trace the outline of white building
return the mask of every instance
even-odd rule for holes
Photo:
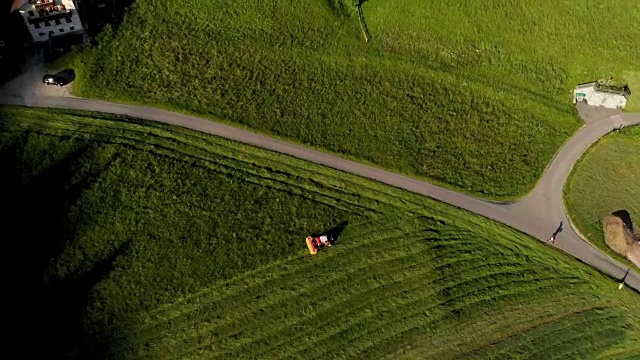
[[[43,42],[48,41],[51,36],[57,36],[72,33],[83,33],[84,30],[76,7],[73,0],[27,0],[20,6],[19,11],[23,18],[27,26],[32,37],[35,42]]]
[[[580,84],[574,89],[573,96],[573,102],[574,104],[582,100],[591,106],[600,106],[614,109],[626,107],[627,98],[631,95],[628,87],[615,87],[599,82],[592,82],[590,83]]]

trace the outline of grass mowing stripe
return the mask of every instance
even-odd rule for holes
[[[276,314],[277,315],[273,315],[274,317],[279,318],[280,316]],[[272,312],[270,311],[265,312],[268,314],[272,314]],[[227,333],[229,332],[221,331],[219,332],[223,333]],[[254,332],[253,330],[252,333]],[[237,344],[237,339],[236,342]]]
[[[362,266],[361,268],[350,270],[348,274],[340,273],[335,276],[337,277],[327,278],[325,282],[328,283],[339,278],[347,278],[356,272],[361,271],[373,265],[379,264],[383,262],[388,262],[397,261],[408,254],[400,252],[400,255],[394,256],[390,256],[390,250],[388,250],[379,252],[385,256],[378,260]],[[288,279],[278,278],[279,282],[281,283],[285,282],[290,289],[298,289],[295,291],[307,291],[299,289],[301,286],[304,290],[304,286],[307,282],[307,278],[303,278],[297,281],[292,281]],[[239,300],[230,301],[227,297],[230,296],[239,296],[239,294],[235,294],[231,295],[227,294],[217,298],[214,300],[208,298],[205,304],[209,306],[214,303],[219,303],[226,302],[230,306],[233,304],[237,304]],[[285,301],[282,298],[276,298],[272,300],[260,302],[263,305],[276,305],[271,303],[271,301],[278,301],[278,303]],[[192,309],[188,312],[181,312],[179,316],[182,317],[187,316],[198,309]],[[248,291],[253,287],[251,281],[244,286],[249,286],[242,289],[243,291]],[[263,284],[261,288],[270,288],[274,285]],[[421,253],[424,249],[418,249],[413,254]],[[150,326],[149,320],[145,320],[145,327]],[[350,262],[348,256],[345,260],[345,264]],[[289,296],[300,296],[300,292]],[[302,271],[296,271],[294,268],[293,273],[299,273]],[[253,310],[255,312],[261,310],[257,308]],[[224,318],[228,321],[231,321],[231,318]],[[244,315],[236,313],[239,317]],[[172,316],[171,319],[175,319],[176,316]],[[455,248],[451,251],[458,251]],[[322,264],[316,265],[322,267]],[[244,295],[248,297],[252,295]],[[390,242],[388,243],[392,244],[394,243]],[[393,245],[394,248],[397,245]],[[163,321],[167,321],[164,318]]]
[[[228,293],[231,287],[244,291],[247,284],[257,285],[270,280],[278,280],[283,277],[291,275],[314,266],[318,267],[317,263],[310,261],[306,262],[304,267],[300,265],[293,267],[287,263],[294,261],[298,261],[309,258],[307,254],[304,255],[295,255],[288,258],[270,263],[266,267],[246,272],[231,279],[227,280],[222,280],[217,285],[184,298],[178,299],[175,303],[165,306],[158,307],[156,311],[163,311],[175,305],[181,305],[187,301],[192,301],[202,294],[210,293],[217,287],[223,286]],[[406,232],[406,230],[393,227],[391,228],[381,228],[379,231],[373,230],[369,233],[363,233],[368,240],[364,242],[360,241],[358,246],[349,247],[351,251],[359,249],[361,244],[368,245],[383,238],[391,240],[405,236],[424,233],[425,230],[419,229],[413,232]],[[356,228],[366,223],[354,224],[352,228]],[[339,260],[343,259],[343,256],[333,256]],[[278,271],[274,270],[279,266],[284,270]],[[332,257],[333,254],[325,254],[325,257]],[[234,286],[232,283],[242,281]],[[371,223],[379,222],[377,220],[372,220]],[[389,241],[390,246],[393,246],[393,242]],[[435,235],[435,233],[430,233],[430,235]]]
[[[418,279],[423,281],[414,282],[413,279],[417,276],[421,276],[423,273],[417,273],[416,275],[405,278],[390,285],[391,286],[397,285],[397,289],[389,289],[388,285],[384,285],[384,293],[389,294],[384,296],[378,296],[376,301],[381,302],[388,298],[400,294],[391,292],[389,291],[400,291],[402,286],[406,286],[403,282],[411,281],[411,284],[416,284],[405,290],[403,293],[407,292],[412,293],[418,291],[435,283],[433,280],[423,279]],[[308,332],[315,333],[322,333],[322,327],[333,322],[342,317],[346,317],[345,315],[356,313],[369,305],[368,303],[359,303],[354,305],[348,306],[348,311],[335,313],[327,320],[322,323],[317,324],[309,330],[306,326],[304,329]],[[251,352],[248,348],[246,353],[252,356],[260,356],[274,347],[272,346],[279,346],[284,344],[284,341],[270,346],[266,349],[258,353]],[[287,337],[286,341],[291,342],[303,336],[305,336],[301,333],[298,334],[292,338]],[[343,303],[339,303],[342,308],[347,306]],[[375,306],[377,310],[383,310],[379,306]],[[348,317],[355,319],[358,317],[352,316]],[[367,291],[373,291],[377,289],[374,288]]]
[[[397,353],[386,354],[385,358],[389,359],[404,358],[415,358],[424,353],[425,349],[429,349],[430,358],[439,359],[446,357],[456,350],[461,357],[465,354],[472,351],[478,351],[489,344],[497,343],[516,334],[525,332],[541,324],[546,323],[570,313],[574,312],[574,304],[584,302],[580,297],[568,294],[566,298],[571,298],[575,303],[570,302],[564,303],[559,301],[557,295],[530,299],[523,299],[516,304],[485,312],[480,316],[460,323],[456,322],[449,323],[442,329],[465,329],[465,336],[461,337],[458,332],[452,331],[445,337],[436,339],[430,338],[414,342],[408,349],[404,348]],[[479,328],[487,330],[484,334],[479,333]],[[589,306],[578,311],[582,311],[593,307]],[[555,303],[554,307],[547,306],[550,303]],[[513,323],[505,320],[507,319],[514,319]]]
[[[230,153],[226,153],[228,158],[233,159],[233,156],[239,153],[243,153],[247,154],[247,159],[250,160],[245,162],[249,165],[254,165],[256,161],[254,158],[259,154],[263,154],[264,156],[258,158],[261,160],[266,160],[268,155],[271,159],[273,156],[273,154],[262,151],[257,151],[261,149],[246,147],[239,147],[235,144],[230,142],[223,139],[215,138],[216,142],[215,144],[218,149],[222,146],[234,151]],[[340,173],[336,172],[336,174],[332,178],[336,180],[343,180],[344,176],[340,176]],[[150,131],[141,125],[139,127],[147,130],[135,130],[140,134],[145,134],[145,131]],[[165,139],[173,139],[174,135],[169,133],[162,137]],[[209,140],[209,143],[212,143],[211,138],[207,139],[201,135],[197,140]],[[288,166],[281,161],[277,162],[273,160],[273,163],[276,163],[280,166]],[[321,172],[315,172],[316,175],[320,175],[326,177],[326,171]],[[122,122],[122,121],[115,125],[118,126],[122,126],[122,124],[129,124],[126,122]],[[103,122],[99,123],[105,128],[112,128],[105,126]],[[121,134],[121,129],[117,128],[117,134]],[[350,182],[350,185],[359,185],[353,182]],[[295,170],[301,170],[298,168],[292,168]],[[40,128],[45,128],[45,126],[40,126]],[[247,149],[251,149],[251,152],[247,151]],[[220,151],[216,152],[221,155]],[[86,133],[94,133],[88,131]],[[99,127],[97,124],[95,127]],[[150,139],[144,140],[149,141]],[[238,160],[237,156],[235,159]]]
[[[620,341],[624,332],[620,329],[619,324],[613,324],[603,327],[599,327],[595,330],[585,335],[575,328],[569,329],[574,335],[563,341],[558,341],[554,338],[550,346],[545,344],[547,347],[541,351],[535,352],[527,355],[529,359],[533,359],[542,358],[541,355],[547,358],[568,358],[568,355],[578,353],[582,355],[593,354],[593,347],[598,346],[610,346],[612,342]],[[581,340],[576,344],[572,340]],[[599,351],[600,347],[596,347]]]
[[[230,280],[223,281],[221,285],[228,289],[234,282],[243,281],[234,287],[244,291],[247,284],[256,285],[268,280],[282,280],[283,277],[293,275],[303,270],[309,270],[323,266],[322,264],[310,260],[307,254],[304,255],[298,255],[289,258],[287,262],[294,261],[305,261],[303,266],[302,264],[293,267],[289,265],[282,271],[274,272],[273,268],[280,264],[285,263],[285,261],[270,264],[267,269],[256,269],[243,274]],[[372,243],[384,240],[384,244],[378,247],[380,253],[398,247],[394,240],[402,240],[403,237],[415,235],[420,235],[428,237],[433,237],[436,233],[419,229],[414,232],[407,233],[402,229],[388,229],[391,230],[398,230],[399,232],[392,234],[385,234],[384,229],[377,234],[380,239],[375,236],[367,237],[368,241],[360,241],[355,245],[343,245],[333,248],[338,250],[342,247],[347,247],[349,252],[357,254],[360,249],[364,246],[371,246]],[[342,261],[338,265],[342,263],[346,264],[353,260],[353,255],[350,259],[342,254],[326,253],[323,258],[335,258],[336,261]],[[448,241],[448,239],[444,238],[441,240]],[[210,292],[209,289],[204,292]],[[258,281],[255,279],[263,279]]]
[[[612,360],[636,360],[640,352],[640,346],[636,347],[627,347],[626,349],[617,351],[612,353],[611,352],[600,355],[599,359]]]
[[[433,283],[437,286],[433,286],[429,292],[425,295],[420,295],[418,299],[414,299],[406,303],[401,306],[402,309],[413,306],[425,299],[428,296],[436,296],[438,291],[442,291],[448,288],[452,288],[457,286],[457,284],[452,285],[450,284],[444,284],[441,282],[436,281]],[[442,300],[424,309],[418,311],[422,311],[437,310],[441,306],[454,299],[445,299],[447,300]],[[386,311],[395,311],[391,316],[401,317],[407,314],[405,311],[401,311],[396,304],[395,304]],[[343,326],[344,329],[349,329],[354,328],[355,324],[351,324],[349,318]],[[475,292],[473,289],[465,294],[458,295],[457,299],[463,298]],[[330,335],[338,338],[342,338],[336,334],[328,334],[327,337]],[[478,279],[485,277],[490,277],[490,275],[486,275],[479,276]],[[433,285],[431,284],[426,284],[425,286]],[[528,280],[520,280],[524,282]],[[320,339],[316,341],[323,341]]]
[[[400,332],[404,333],[413,330],[422,328],[424,326],[429,326],[433,322],[424,323],[424,319],[432,316],[435,322],[447,316],[447,309],[441,308],[448,302],[452,300],[438,302],[426,308],[419,307],[416,309],[415,303],[423,300],[420,299],[414,302],[404,305],[396,311],[394,317],[396,322],[401,322],[402,324]],[[519,299],[528,295],[535,293],[541,289],[550,290],[560,288],[557,284],[553,283],[545,286],[530,288],[520,288],[510,294],[502,294],[483,300],[477,300],[465,306],[477,305],[485,301],[490,301],[495,302],[496,299],[515,295],[522,296],[511,300]],[[385,326],[377,322],[368,326],[362,325],[360,327],[366,330],[358,336],[351,336],[350,339],[357,339],[371,334],[375,331],[379,331],[375,338],[380,341],[391,337],[391,332],[386,330],[382,331]],[[308,348],[304,355],[310,358],[317,358],[329,352],[341,352],[337,349],[343,350],[340,346],[339,339],[344,338],[340,336],[335,336],[335,338],[331,343],[331,347],[324,346],[317,348],[320,353],[313,353],[310,357]],[[515,283],[521,282],[525,280],[514,280]],[[405,309],[413,307],[414,309],[407,311]],[[351,326],[349,330],[351,331],[356,326]],[[355,356],[351,353],[344,356]],[[312,352],[317,347],[312,347]],[[350,340],[351,344],[355,340]],[[428,311],[429,315],[424,314]],[[491,292],[491,289],[486,290]]]
[[[226,356],[237,356],[238,353],[236,352],[231,352],[226,354],[228,355]],[[322,332],[323,336],[330,337],[331,335],[326,332],[328,331],[324,331]],[[322,341],[322,339],[317,339],[316,342]],[[349,318],[350,321],[353,321],[352,318]],[[415,301],[419,301],[421,300],[417,300]],[[338,338],[340,337],[335,337]],[[331,341],[334,342],[336,341]],[[353,327],[353,324],[352,325]]]
[[[174,157],[171,151],[178,152],[192,159],[204,160],[225,166],[232,171],[225,171],[218,168],[210,168],[221,172],[222,173],[232,174],[237,177],[241,177],[233,171],[238,171],[237,164],[224,163],[220,158],[214,160],[210,158],[200,157],[193,155],[188,155],[188,151],[179,151],[171,147],[151,142],[151,138],[143,141],[135,138],[135,136],[113,135],[108,139],[102,140],[103,142],[117,144],[129,144],[139,149],[169,156],[178,159],[180,157]],[[274,181],[283,186],[275,186],[274,189],[286,191],[287,185],[291,188],[291,183],[274,180],[272,176],[264,176],[255,171],[249,171],[246,169],[252,169],[255,164],[254,162],[245,162],[249,167],[245,168],[244,173],[257,177],[263,180],[269,180]],[[331,206],[336,206],[337,203],[350,204],[345,199],[348,194],[346,191],[340,191],[338,195],[331,197],[324,193],[327,198],[332,198],[335,202],[323,202]],[[350,203],[354,206],[378,213],[382,211],[365,207],[355,203]],[[239,160],[233,158],[229,155],[224,155],[225,158],[238,162]],[[317,188],[307,188],[305,189],[317,192]],[[158,136],[157,134],[157,138],[165,140],[169,138]],[[114,140],[114,138],[124,140],[119,142]],[[256,184],[264,184],[262,181],[260,182],[252,182]],[[380,205],[380,200],[376,199],[376,203]],[[161,149],[167,150],[170,152],[161,151]],[[92,132],[87,132],[87,134],[95,134]],[[293,192],[301,196],[301,193]],[[136,140],[134,141],[123,141],[125,140]],[[222,156],[219,152],[217,156]],[[312,178],[310,182],[315,182]],[[249,181],[246,177],[243,179]],[[170,140],[175,141],[172,137]],[[273,176],[273,173],[268,174]]]
[[[246,311],[237,314],[236,318],[232,319],[226,316],[224,323],[219,323],[216,327],[212,328],[209,325],[201,331],[210,331],[233,320],[240,320],[244,318],[254,318],[254,315],[262,313],[267,314],[276,319],[280,319],[281,317],[278,311],[284,308],[280,305],[287,302],[293,296],[305,299],[303,296],[308,294],[308,292],[323,286],[324,283],[334,285],[335,281],[340,280],[346,280],[350,283],[353,279],[351,275],[356,273],[356,271],[350,272],[352,273],[332,279],[328,279],[322,284],[313,283],[314,286],[308,289],[304,289],[304,285],[307,283],[306,277],[300,285],[303,289],[297,289],[295,294],[287,294],[286,298],[277,297],[272,300],[268,297],[263,299],[258,305],[261,306],[249,309],[249,313]],[[229,303],[237,304],[243,302],[236,300]],[[221,329],[220,333],[231,333],[228,331],[222,331]],[[399,259],[392,259],[388,261],[395,261]],[[223,312],[223,309],[217,309],[218,311]],[[289,287],[295,288],[296,284]],[[172,330],[176,328],[171,325]],[[431,260],[426,260],[425,263],[427,263]],[[273,309],[266,309],[267,306]],[[251,294],[247,297],[253,297]],[[361,269],[362,272],[365,269]],[[397,265],[401,266],[402,264]]]
[[[485,308],[481,306],[483,303],[487,303],[492,306],[496,306],[501,305],[499,306],[507,305],[511,302],[518,303],[522,302],[522,298],[518,297],[514,298],[509,300],[503,300],[507,302],[505,303],[494,304],[495,299],[487,299],[471,303],[460,309],[469,309],[469,307],[472,307]],[[386,341],[394,344],[397,344],[399,340],[392,337],[387,337]],[[421,327],[414,327],[416,328],[408,329],[407,331],[417,330]],[[457,346],[450,349],[448,353],[453,349],[459,349]],[[457,317],[456,319],[451,319],[447,321],[458,321]],[[406,334],[403,334],[403,337],[410,338],[410,336],[406,336]],[[376,340],[380,338],[379,336],[374,337]],[[504,297],[507,295],[500,295],[500,297]],[[387,333],[385,330],[384,334],[386,335]],[[456,316],[461,316],[460,314]],[[399,337],[400,335],[395,336]],[[381,346],[384,347],[384,345]]]
[[[376,292],[376,301],[380,303],[387,299],[396,295],[393,291],[400,290],[399,287],[406,286],[406,281],[411,281],[412,287],[408,288],[405,292],[412,292],[420,290],[434,282],[428,277],[424,278],[423,276],[433,272],[433,269],[424,269],[418,264],[411,264],[405,269],[417,268],[415,272],[402,272],[402,279],[391,279],[387,282],[383,283],[378,282],[375,286],[371,287],[367,286],[363,289],[359,290],[359,285],[363,284],[362,279],[353,279],[356,285],[347,289],[343,288],[340,293],[340,299],[337,303],[334,296],[327,295],[324,297],[330,297],[332,302],[335,303],[332,307],[345,308],[347,311],[335,313],[330,318],[319,324],[314,325],[314,329],[333,322],[338,319],[353,314],[370,305],[369,303],[358,300],[356,304],[349,305],[347,301],[352,302],[354,297],[371,298],[365,294]],[[255,339],[247,345],[250,345],[257,341],[264,339],[268,336],[272,339],[277,337],[278,329],[285,330],[289,330],[300,323],[303,319],[292,319],[295,321],[284,321],[282,325],[278,327],[271,327],[269,334],[263,337]],[[315,294],[308,294],[308,299],[315,299],[320,305],[314,308],[315,313],[325,310],[324,299],[320,296],[315,296]],[[274,314],[272,318],[278,318],[280,315],[268,310],[268,314]],[[286,337],[288,342],[295,340],[298,336]],[[302,306],[305,304],[310,305],[311,301],[307,301],[297,302]],[[249,348],[244,353],[252,354]],[[310,332],[309,328],[305,326],[304,329]],[[268,323],[267,319],[266,321],[259,320],[264,323]],[[384,272],[391,272],[388,268]],[[400,272],[404,269],[399,269],[396,273]],[[352,318],[357,318],[357,316],[349,316]],[[320,292],[325,291],[320,288]],[[424,280],[428,283],[423,284]],[[454,265],[448,264],[444,266]],[[253,333],[255,333],[255,327]]]
[[[132,135],[126,134],[113,134],[107,139],[100,140],[103,142],[114,144],[127,144],[137,149],[167,156],[176,159],[183,159],[173,153],[178,153],[190,159],[190,161],[195,160],[207,161],[208,164],[216,164],[221,167],[209,166],[208,168],[215,171],[226,174],[231,174],[240,179],[251,182],[255,184],[267,186],[265,180],[272,181],[279,185],[270,187],[280,191],[290,191],[296,188],[296,185],[276,179],[272,176],[264,176],[270,172],[260,174],[255,171],[249,170],[254,168],[255,162],[240,164],[249,166],[239,168],[236,163],[242,161],[227,155],[217,152],[217,159],[199,156],[182,149],[187,145],[184,143],[177,143],[178,140],[157,135],[149,137],[149,133],[145,132],[141,129],[139,134]],[[330,202],[325,201],[326,205],[335,206],[340,203],[362,208],[377,213],[382,213],[381,211],[370,208],[354,203],[349,203],[344,196],[337,195],[331,196],[324,194],[322,195],[333,200]],[[176,147],[172,147],[159,143],[154,139],[176,142]],[[300,183],[297,187],[301,189],[311,190],[319,194],[316,188],[303,187]],[[241,176],[237,173],[242,173],[260,179],[259,181],[250,181],[251,177]],[[300,196],[304,196],[304,192],[297,192],[293,191],[291,192]],[[222,161],[222,157],[234,161],[228,162]],[[95,133],[87,130],[85,134],[95,135]],[[78,130],[74,130],[75,135],[83,132]],[[140,139],[140,135],[147,135],[145,139]],[[342,191],[341,195],[347,195],[348,193]],[[224,171],[225,168],[230,171]],[[344,210],[344,206],[340,209]]]
[[[613,314],[609,312],[602,315],[601,312],[607,308],[597,308],[593,307],[580,312],[571,312],[563,316],[557,317],[547,322],[540,323],[524,332],[517,333],[498,340],[486,346],[476,349],[472,352],[465,354],[464,358],[477,358],[483,353],[496,352],[513,354],[518,351],[524,354],[528,358],[548,358],[548,356],[541,356],[540,353],[534,353],[530,346],[537,343],[544,344],[544,351],[546,351],[555,345],[560,345],[565,343],[567,339],[576,338],[571,334],[580,333],[580,329],[584,329],[583,325],[588,324],[593,322],[619,318],[620,314]],[[537,345],[532,348],[539,348]],[[552,354],[557,355],[557,351]]]
[[[532,322],[594,306],[605,306],[628,315],[628,325],[620,328],[630,339],[609,345],[606,354],[639,346],[630,336],[638,329],[636,300],[627,290],[612,294],[604,289],[614,287],[607,278],[509,229],[439,203],[346,174],[341,182],[338,171],[326,170],[330,176],[323,178],[321,167],[235,144],[243,161],[234,161],[233,150],[215,145],[221,140],[213,138],[210,143],[156,128],[150,136],[126,131],[126,122],[108,124],[109,129],[84,126],[96,120],[64,114],[57,120],[44,110],[27,110],[42,115],[41,121],[58,121],[48,131],[69,139],[45,134],[35,128],[0,135],[0,164],[41,183],[59,161],[67,161],[55,182],[75,184],[80,194],[68,216],[70,223],[79,224],[51,273],[55,279],[82,272],[83,263],[100,261],[100,254],[109,254],[126,236],[135,235],[133,247],[115,262],[116,269],[94,287],[82,320],[87,347],[85,353],[107,358],[165,357],[183,354],[187,357],[283,357],[288,354],[312,357],[323,350],[316,347],[336,347],[324,356],[377,358],[389,354],[401,354],[409,344],[417,355],[467,353],[483,343],[531,326]],[[293,182],[302,192],[328,194],[383,212],[379,215],[347,207],[365,216],[352,216],[321,204],[230,178],[205,167],[219,152],[227,170],[247,177],[245,170],[278,182],[280,187]],[[305,254],[303,237],[317,225],[328,228],[344,219],[350,221],[337,246],[314,257]],[[146,151],[131,146],[100,143],[112,136],[117,142],[147,140],[159,145]],[[253,245],[240,239],[261,239],[268,233],[270,241],[260,244],[261,252],[245,253]],[[324,271],[331,280],[324,284],[305,283],[309,272],[316,275]],[[243,221],[226,216],[221,201],[231,201]],[[586,340],[596,324],[585,323],[580,330]],[[119,157],[101,174],[100,169],[114,153]],[[326,332],[338,335],[325,342],[315,336]],[[286,244],[286,251],[274,252],[268,244]],[[69,161],[71,150],[81,153],[80,161]],[[581,340],[565,338],[561,350]],[[523,314],[499,314],[499,310],[518,311],[518,304]],[[248,224],[264,230],[249,232],[242,230]],[[253,151],[272,160],[251,159]],[[275,232],[264,226],[286,223]],[[338,274],[362,268],[346,278]],[[87,187],[81,184],[94,180],[97,173],[101,178]],[[229,265],[235,270],[215,275]],[[549,300],[556,304],[551,310],[544,306]],[[295,352],[312,345],[307,354]],[[81,148],[88,143],[90,148],[83,156]],[[19,206],[20,199],[5,192]],[[303,211],[306,206],[323,212]],[[456,337],[461,326],[466,333]],[[613,339],[616,333],[602,333]],[[76,122],[64,125],[65,118]],[[131,139],[115,139],[123,134]],[[296,219],[286,214],[290,208]],[[181,159],[200,166],[186,165]]]
[[[215,171],[221,174],[232,175],[236,179],[257,185],[263,186],[274,190],[287,192],[310,200],[317,201],[341,210],[345,210],[354,211],[349,206],[362,209],[372,213],[383,214],[381,210],[370,208],[354,203],[350,203],[338,195],[332,196],[325,193],[319,193],[316,188],[313,196],[308,195],[303,191],[295,191],[299,189],[310,190],[312,189],[297,185],[281,180],[277,180],[272,177],[261,175],[255,171],[243,170],[242,171],[233,165],[227,164],[220,159],[211,159],[190,155],[186,152],[181,152],[165,146],[140,142],[117,141],[113,138],[109,140],[101,140],[105,143],[124,145],[125,143],[135,149],[150,152],[159,155],[163,155],[176,160],[185,161],[186,164],[194,164],[189,161],[199,160],[200,162],[199,166],[203,166],[212,171]],[[176,152],[189,157],[188,161],[180,157],[175,155]],[[129,138],[119,137],[121,140]],[[323,199],[329,199],[329,202]]]

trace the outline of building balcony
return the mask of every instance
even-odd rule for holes
[[[35,19],[48,17],[54,15],[68,13],[72,10],[68,8],[63,4],[54,4],[52,1],[43,5],[36,5],[30,10],[26,11],[29,19]]]
[[[69,11],[65,6],[66,5],[53,5],[51,6],[46,6],[36,7],[37,12],[40,17],[44,17],[60,13],[70,12]]]

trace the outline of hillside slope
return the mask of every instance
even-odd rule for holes
[[[0,162],[3,206],[9,216],[4,231],[16,237],[7,244],[15,264],[10,281],[12,310],[22,318],[11,327],[17,344],[31,345],[35,341],[52,356],[105,358],[176,357],[207,358],[319,358],[354,357],[375,358],[510,357],[632,358],[640,353],[639,295],[626,289],[618,292],[616,283],[575,260],[503,226],[431,200],[299,160],[182,129],[115,116],[65,111],[6,108],[0,109]],[[335,246],[314,256],[308,254],[303,237],[347,223]]]
[[[364,15],[373,39],[365,44],[355,10],[349,1],[332,0],[266,1],[136,0],[117,31],[106,31],[95,46],[69,61],[79,74],[74,89],[78,95],[163,106],[228,121],[294,141],[335,152],[492,199],[516,197],[529,191],[553,155],[580,123],[570,102],[571,88],[577,83],[612,76],[621,81],[638,72],[639,49],[631,45],[640,37],[640,6],[633,0],[624,5],[603,1],[549,3],[488,0],[470,3],[431,1],[364,1]]]

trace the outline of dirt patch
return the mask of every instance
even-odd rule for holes
[[[591,123],[608,117],[614,115],[622,113],[621,109],[610,109],[603,107],[595,106],[591,106],[584,102],[576,102],[576,108],[580,117],[582,118],[585,123]]]
[[[637,266],[640,267],[640,234],[636,231],[635,233],[631,224],[616,214],[608,216],[604,219],[604,231],[605,243],[613,250],[617,253],[624,256]]]

